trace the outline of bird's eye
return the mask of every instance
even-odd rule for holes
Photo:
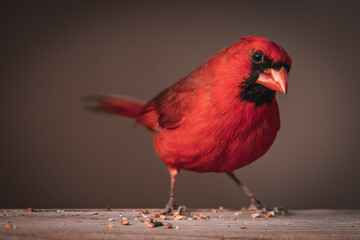
[[[262,52],[261,51],[257,51],[252,54],[252,59],[254,63],[260,63],[264,60],[264,56]]]

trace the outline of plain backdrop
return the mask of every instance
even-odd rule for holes
[[[260,160],[234,172],[267,206],[280,205],[291,209],[312,208],[360,208],[360,139],[359,68],[360,63],[358,1],[131,1],[2,1],[0,12],[1,37],[0,42],[0,158],[1,162],[0,183],[0,208],[106,208],[133,208],[164,207],[169,198],[169,175],[166,167],[154,151],[151,134],[143,127],[134,127],[133,120],[88,112],[81,98],[93,94],[116,93],[147,100],[186,75],[218,51],[238,41],[241,36],[256,35],[267,37],[284,47],[294,60],[289,79],[289,91],[287,95],[277,95],[281,116],[281,129],[273,146]],[[238,209],[249,202],[225,174],[207,173],[203,174],[182,171],[178,177],[177,201],[191,208],[223,207]]]

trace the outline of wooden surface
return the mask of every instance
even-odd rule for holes
[[[148,229],[142,221],[149,215],[138,217],[139,209],[113,209],[109,211],[104,209],[94,209],[80,210],[76,209],[52,210],[36,210],[30,213],[26,210],[2,209],[0,213],[1,222],[0,231],[0,239],[118,239],[171,239],[208,239],[360,239],[360,210],[293,210],[286,216],[251,218],[251,212],[243,212],[239,215],[235,214],[239,211],[225,210],[221,211],[212,209],[192,210],[191,215],[205,214],[210,219],[194,220],[173,220],[174,216],[169,216],[170,220],[160,220],[163,224],[170,223],[174,226],[170,229],[163,226]],[[124,217],[129,221],[131,225],[125,226],[120,223]],[[149,209],[150,213],[161,211],[158,209]],[[13,228],[9,229],[9,224],[5,223],[10,223]],[[174,228],[179,225],[178,231]],[[246,229],[241,229],[243,224]],[[109,228],[110,223],[114,226]],[[109,221],[112,217],[113,221]]]

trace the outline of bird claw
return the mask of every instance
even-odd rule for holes
[[[267,208],[257,199],[255,198],[251,198],[250,201],[250,205],[245,209],[247,210],[254,211],[267,212]]]
[[[269,211],[274,211],[276,215],[277,214],[281,214],[283,216],[287,215],[289,213],[287,209],[283,207],[274,207]]]
[[[288,214],[288,210],[286,208],[280,207],[272,207],[274,208],[267,207],[261,203],[262,202],[257,199],[254,198],[250,199],[250,205],[246,208],[244,209],[251,211],[256,211],[264,213],[266,213],[269,211],[273,211],[275,214],[284,216]]]
[[[174,203],[169,203],[166,205],[166,209],[160,214],[164,214],[164,215],[168,214],[172,214],[177,213],[181,215],[191,216],[190,215],[190,211],[187,207],[182,205],[180,206],[178,206]]]

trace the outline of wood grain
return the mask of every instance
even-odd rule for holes
[[[239,211],[231,210],[199,209],[191,211],[191,215],[198,215],[202,213],[207,216],[208,220],[203,219],[199,220],[174,220],[174,216],[168,216],[169,220],[160,220],[164,225],[159,227],[149,228],[142,221],[146,217],[137,217],[141,209],[113,209],[109,211],[105,209],[65,209],[61,210],[53,209],[34,209],[33,213],[26,210],[2,209],[0,213],[0,239],[110,239],[239,239],[360,239],[360,210],[292,210],[288,216],[282,216],[251,218],[251,212],[245,211],[237,215]],[[129,221],[130,225],[121,225],[123,218]],[[161,209],[148,209],[150,213],[155,212],[159,213]],[[6,223],[11,223],[13,230],[5,227]],[[166,227],[167,222],[174,226],[170,229]],[[109,228],[111,222],[113,227]],[[244,224],[245,229],[241,228]],[[176,230],[176,226],[180,227]]]

